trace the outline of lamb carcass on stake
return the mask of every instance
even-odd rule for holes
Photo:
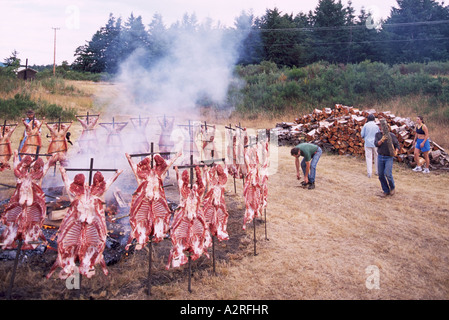
[[[243,194],[245,201],[245,207],[246,207],[244,216],[243,229],[244,231],[246,228],[246,224],[250,222],[255,218],[260,216],[261,210],[262,199],[261,194],[261,189],[259,171],[259,161],[257,152],[257,148],[254,146],[250,146],[245,149],[245,156],[246,172]]]
[[[85,176],[82,174],[77,174],[74,178],[73,182],[70,182],[65,169],[60,167],[61,175],[66,189],[71,201],[70,207],[60,227],[57,241],[58,255],[56,260],[46,277],[49,278],[59,266],[63,269],[59,273],[59,279],[65,279],[71,275],[76,271],[76,262],[79,261],[79,273],[90,279],[95,273],[95,265],[100,264],[105,275],[107,275],[108,271],[104,260],[103,253],[106,243],[107,232],[104,208],[105,199],[104,201],[105,194],[110,186],[117,178],[121,174],[122,170],[117,171],[112,177],[105,181],[103,175],[98,171],[94,174],[92,186],[85,182]]]
[[[267,207],[268,187],[268,181],[269,159],[269,142],[267,138],[267,140],[259,143],[259,148],[261,156],[260,157],[260,164],[259,173],[260,177],[261,195],[261,211]]]
[[[185,253],[189,252],[191,259],[196,260],[204,253],[208,258],[207,248],[211,246],[212,242],[201,205],[202,197],[205,190],[205,186],[200,169],[197,165],[195,169],[197,179],[195,184],[189,188],[189,182],[190,178],[188,170],[184,170],[180,177],[177,166],[175,167],[180,195],[180,202],[178,211],[175,214],[170,234],[172,243],[172,246],[166,268],[175,267],[179,267],[189,261]]]
[[[0,172],[4,171],[6,169],[10,169],[9,161],[12,155],[11,141],[10,139],[13,133],[17,126],[17,124],[13,124],[15,125],[5,125],[2,129],[0,124]]]
[[[138,183],[138,187],[133,196],[130,211],[130,222],[132,230],[126,248],[127,250],[135,238],[137,241],[136,249],[141,249],[150,240],[157,243],[163,240],[168,231],[169,221],[171,215],[171,211],[168,206],[163,186],[163,182],[166,173],[170,167],[181,155],[179,152],[168,164],[158,153],[153,157],[154,165],[152,169],[151,164],[151,157],[149,156],[140,161],[137,165],[133,162],[131,156],[126,153],[126,156]]]
[[[215,141],[216,128],[215,125],[210,126],[206,125],[202,125],[201,127],[202,145],[203,159],[208,160],[209,160],[215,157],[216,159],[218,156]]]
[[[219,164],[215,164],[210,168],[205,169],[205,175],[208,186],[208,190],[204,198],[204,205],[203,209],[206,220],[211,236],[216,236],[220,241],[229,239],[229,236],[227,232],[227,223],[229,215],[226,208],[225,197],[224,199],[225,188],[227,181],[227,170],[226,166],[223,167]]]
[[[163,120],[159,119],[158,120],[161,130],[160,136],[158,144],[160,152],[163,153],[168,152],[172,152],[174,148],[175,144],[174,143],[171,139],[171,137],[173,130],[174,121],[174,117],[164,117]],[[163,155],[161,156],[165,159],[169,159],[171,155]]]
[[[83,153],[94,154],[98,149],[98,140],[96,134],[96,125],[100,115],[93,115],[84,118],[80,116],[76,116],[81,125],[83,130],[78,140],[79,148],[79,153]]]
[[[51,136],[51,141],[48,147],[47,153],[52,155],[55,154],[57,155],[57,161],[63,166],[67,166],[67,159],[66,155],[68,150],[67,133],[73,122],[73,121],[68,124],[60,124],[56,123],[49,125],[51,124],[45,123],[50,132]],[[51,156],[47,156],[48,158]]]
[[[40,130],[43,122],[33,119],[29,123],[24,119],[21,120],[25,126],[25,140],[21,149],[18,153],[25,153],[34,154],[38,153],[42,145],[41,132]]]
[[[12,249],[16,247],[16,240],[24,240],[22,248],[24,250],[35,249],[38,245],[38,239],[46,240],[41,229],[45,219],[46,211],[45,195],[41,188],[42,181],[49,168],[55,162],[53,157],[46,163],[40,158],[34,161],[31,157],[27,155],[19,162],[18,151],[14,150],[14,172],[17,183],[14,193],[2,217],[2,222],[6,227],[0,238],[3,249]]]
[[[145,153],[150,151],[150,144],[147,139],[146,136],[146,128],[148,124],[150,119],[148,118],[142,118],[138,117],[140,118],[131,118],[130,120],[133,126],[135,131],[135,136],[134,134],[135,140],[132,144],[133,152],[138,153]]]

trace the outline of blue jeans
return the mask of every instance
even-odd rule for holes
[[[316,152],[313,156],[311,160],[310,169],[308,177],[309,182],[311,183],[315,183],[316,169],[316,167],[322,153],[322,150],[319,146]],[[304,175],[305,175],[306,167],[306,163],[304,158],[301,163],[301,167]]]
[[[395,189],[395,185],[392,172],[393,164],[393,158],[394,157],[381,155],[379,153],[378,158],[378,172],[379,178],[383,192],[388,194],[389,193],[394,189]]]

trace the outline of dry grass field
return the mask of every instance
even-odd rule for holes
[[[228,181],[226,199],[232,225],[229,225],[230,241],[217,244],[217,251],[222,252],[216,262],[216,274],[212,274],[211,259],[202,258],[192,263],[192,292],[188,292],[187,266],[174,270],[165,270],[166,258],[162,252],[168,241],[155,245],[154,256],[152,296],[147,296],[148,250],[141,250],[108,267],[110,274],[105,277],[99,269],[93,279],[83,279],[81,293],[66,289],[64,282],[54,276],[49,280],[44,278],[55,258],[55,253],[50,251],[19,264],[12,295],[14,299],[62,300],[66,299],[159,300],[402,300],[445,300],[449,298],[449,276],[447,268],[449,260],[449,198],[447,191],[449,173],[434,171],[427,175],[415,172],[395,162],[393,172],[397,188],[396,195],[385,198],[379,197],[381,190],[378,177],[367,178],[364,159],[350,156],[323,155],[318,164],[315,190],[302,189],[296,178],[294,164],[289,147],[279,147],[272,153],[266,226],[263,220],[256,222],[257,255],[254,255],[253,224],[249,225],[246,231],[242,230],[244,206],[241,180],[237,180],[235,193],[232,179]],[[0,261],[0,297],[4,298],[10,280],[13,260]],[[244,124],[248,127],[261,128],[274,127],[277,119],[259,119]],[[15,183],[11,172],[1,172],[1,183]],[[2,190],[0,201],[9,196],[10,190]],[[75,142],[79,128],[74,123],[73,138]],[[373,270],[378,271],[378,282],[373,281]],[[93,90],[87,83],[84,91]],[[224,121],[230,123],[238,118]]]

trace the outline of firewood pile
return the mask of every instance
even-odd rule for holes
[[[317,144],[326,151],[336,153],[342,155],[346,154],[355,155],[364,155],[364,140],[361,136],[361,130],[366,121],[368,115],[371,113],[375,115],[377,121],[384,118],[390,126],[391,130],[397,137],[401,148],[399,153],[395,158],[399,162],[414,166],[414,148],[413,143],[415,132],[415,123],[408,118],[404,118],[396,116],[389,111],[379,112],[373,109],[366,110],[362,110],[352,107],[336,104],[334,108],[315,109],[312,113],[303,115],[292,122],[287,122],[277,123],[274,129],[278,137],[279,146],[294,146],[302,142],[307,142]],[[442,169],[449,170],[449,156],[442,147],[431,140],[431,150],[429,154],[431,162],[431,169]]]

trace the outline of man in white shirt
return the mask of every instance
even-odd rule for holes
[[[378,126],[375,122],[375,118],[373,114],[368,114],[367,121],[363,127],[361,131],[361,136],[364,140],[365,154],[366,162],[368,177],[371,178],[373,171],[372,172],[373,160],[374,156],[374,160],[375,172],[378,176],[378,165],[377,161],[378,157],[377,148],[374,143],[375,138],[375,134],[380,131]]]

